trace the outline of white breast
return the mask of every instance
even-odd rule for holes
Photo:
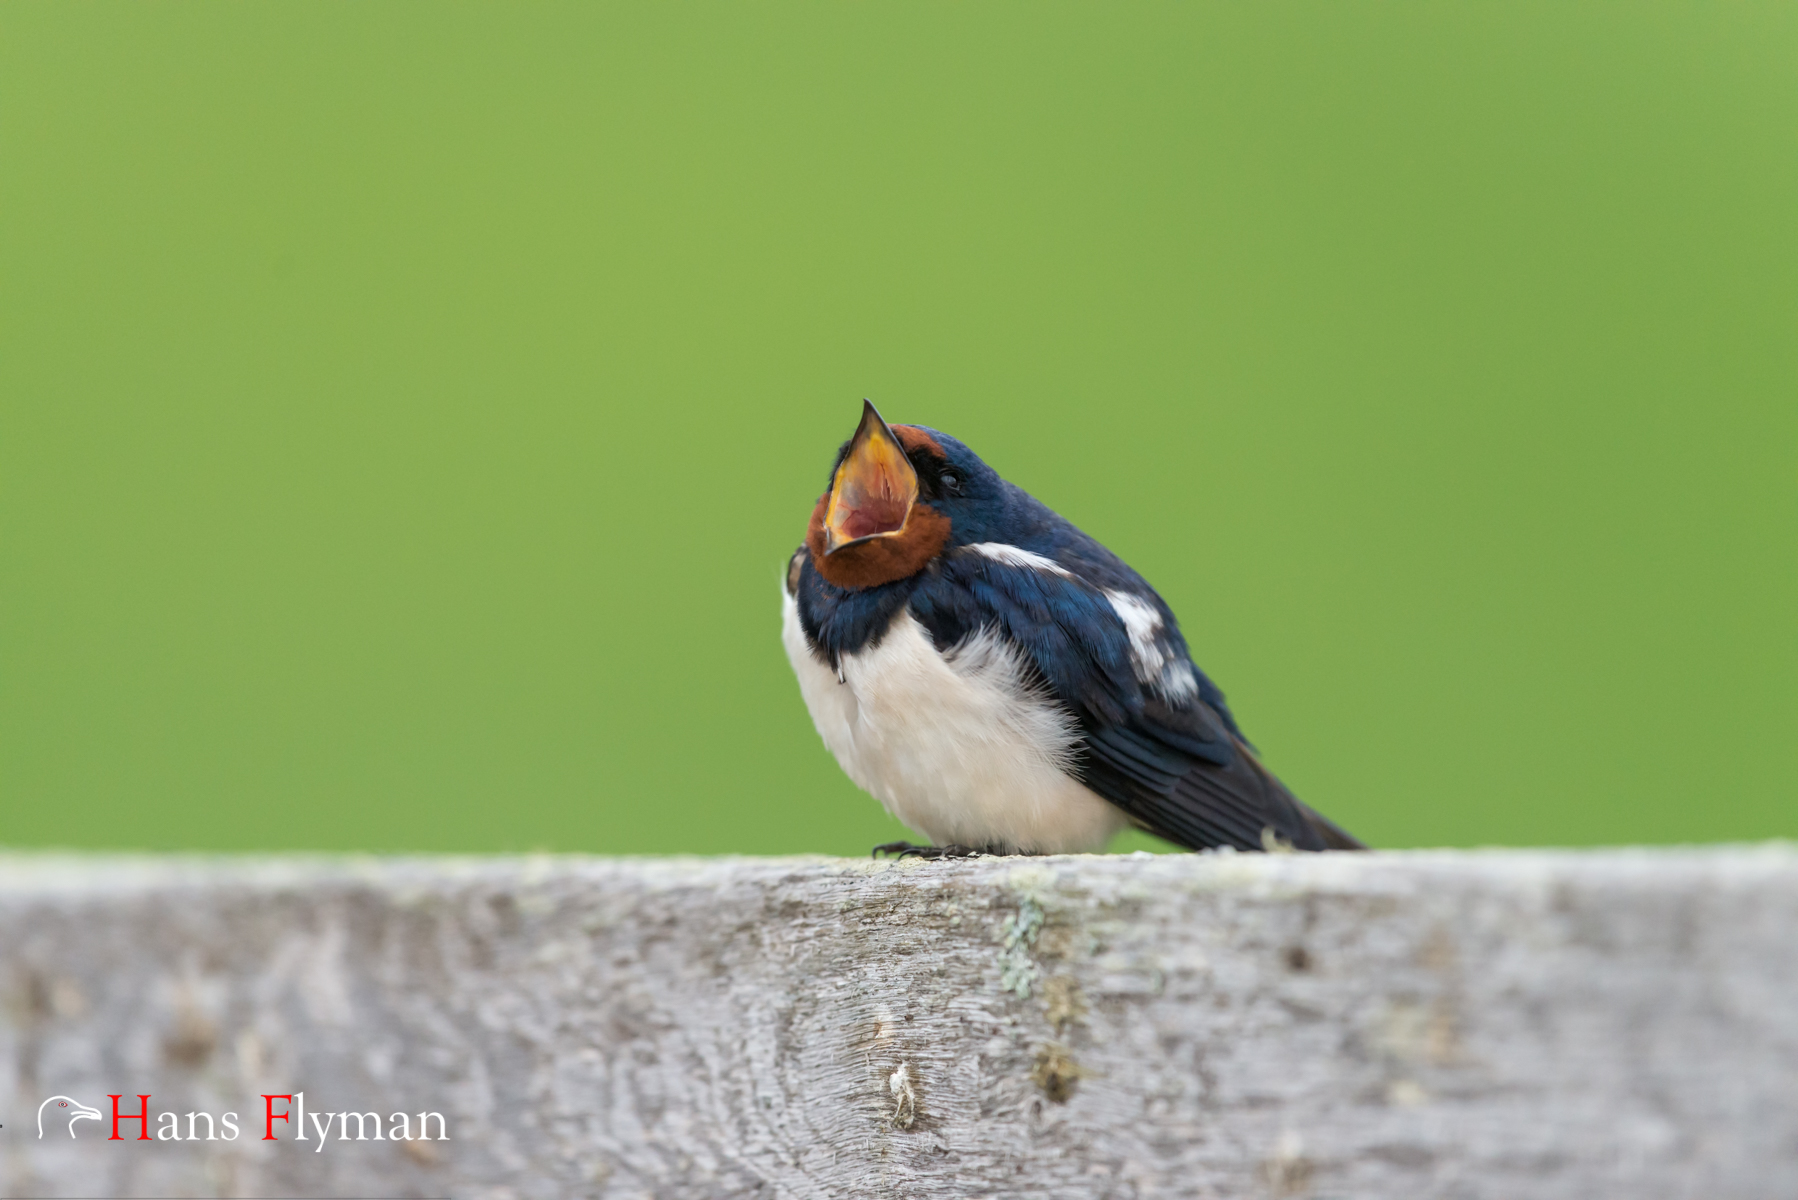
[[[1032,689],[1015,651],[995,633],[987,630],[943,655],[907,611],[900,613],[878,645],[841,659],[842,679],[809,651],[800,623],[795,598],[783,595],[783,640],[816,727],[846,773],[902,822],[938,843],[1033,853],[1096,852],[1127,822],[1122,812],[1065,772],[1077,734],[1068,713]]]

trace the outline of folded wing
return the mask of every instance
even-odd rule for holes
[[[1249,851],[1284,846],[1308,850],[1362,848],[1355,839],[1296,799],[1260,762],[1235,724],[1220,691],[1193,665],[1172,614],[1142,579],[1097,544],[1086,539],[1056,555],[1037,551],[1001,554],[966,549],[949,554],[912,594],[908,607],[943,651],[984,628],[995,628],[1023,651],[1046,690],[1073,713],[1085,737],[1072,771],[1093,791],[1121,807],[1140,828],[1193,849],[1230,846]]]

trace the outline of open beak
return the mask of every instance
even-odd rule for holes
[[[863,414],[846,455],[835,473],[823,523],[827,555],[852,544],[901,534],[919,493],[917,476],[900,443],[872,404],[865,400]]]

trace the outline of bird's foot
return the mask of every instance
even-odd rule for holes
[[[901,859],[911,857],[926,859],[965,858],[983,856],[987,851],[960,845],[937,846],[933,845],[918,846],[905,840],[878,845],[872,849],[872,856],[877,858],[884,854],[889,854]]]

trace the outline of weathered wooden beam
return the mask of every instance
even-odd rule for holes
[[[4,1187],[12,1195],[845,1197],[850,1196],[1577,1197],[1798,1197],[1798,851],[1776,845],[1715,850],[1089,857],[885,864],[831,860],[364,859],[0,856]],[[128,1119],[112,1141],[112,1094],[129,1114],[149,1095],[149,1142]],[[57,1094],[102,1114],[86,1121],[52,1101],[39,1139],[34,1110]],[[441,1113],[446,1139],[419,1140],[419,1113]]]

